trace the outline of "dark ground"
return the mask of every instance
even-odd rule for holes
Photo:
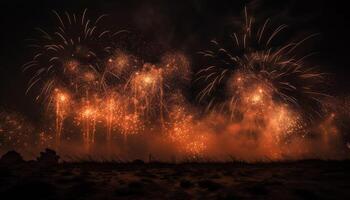
[[[89,162],[50,164],[38,161],[4,163],[0,164],[0,196],[2,200],[11,199],[43,199],[47,200],[54,199],[179,199],[299,199],[350,199],[350,161],[326,161],[312,160],[295,162],[273,163],[262,163],[252,164],[233,162],[235,163],[190,163],[176,164],[154,163],[145,163],[141,160],[127,163],[105,163]]]

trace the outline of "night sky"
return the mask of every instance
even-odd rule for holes
[[[347,14],[349,9],[345,2],[313,0],[309,1],[294,1],[290,0],[280,1],[271,0],[263,1],[212,1],[198,0],[176,1],[137,1],[88,0],[24,1],[14,0],[0,2],[1,41],[0,90],[0,108],[14,110],[22,113],[34,121],[40,116],[40,104],[34,101],[33,96],[24,94],[28,78],[23,75],[21,66],[29,59],[32,53],[25,40],[36,34],[34,30],[38,26],[47,29],[53,28],[56,22],[51,10],[64,11],[80,13],[87,7],[89,17],[94,19],[105,13],[109,14],[108,23],[119,29],[129,29],[137,39],[136,45],[141,47],[134,51],[139,51],[147,62],[156,62],[162,53],[172,51],[180,51],[185,53],[189,58],[194,68],[198,67],[197,51],[207,48],[211,39],[224,36],[230,33],[236,19],[241,16],[243,8],[246,4],[257,19],[265,20],[269,16],[274,22],[289,25],[286,38],[293,37],[304,37],[313,33],[321,34],[306,44],[307,52],[314,51],[318,54],[309,59],[309,63],[318,67],[330,74],[326,84],[332,95],[341,95],[348,92],[350,70],[348,65],[349,55],[349,32],[346,25]]]

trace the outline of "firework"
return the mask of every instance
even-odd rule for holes
[[[101,101],[99,106],[102,119],[105,124],[106,130],[106,139],[108,150],[108,152],[111,152],[111,146],[115,127],[118,123],[122,123],[119,121],[123,118],[124,112],[124,104],[123,97],[117,93],[113,91],[108,91],[106,95]]]
[[[67,115],[70,98],[68,94],[64,92],[57,88],[55,90],[55,95],[54,99],[55,105],[55,120],[56,144],[56,148],[58,149],[60,144],[63,127],[64,120]]]
[[[190,65],[190,64],[187,58],[184,54],[178,53],[170,53],[163,56],[160,65],[163,66],[164,72],[164,78],[168,85],[171,85],[172,88],[178,87],[182,83],[187,83],[190,79],[191,72]]]
[[[150,118],[152,114],[154,114],[157,110],[159,114],[161,122],[163,125],[164,116],[163,118],[165,104],[163,100],[164,96],[164,88],[163,75],[163,71],[155,66],[150,64],[145,64],[142,70],[136,72],[132,75],[125,88],[130,90],[135,112],[136,113],[145,117],[146,118]]]
[[[87,9],[81,14],[70,14],[66,12],[61,15],[53,11],[58,23],[56,27],[50,31],[46,31],[41,29],[37,29],[41,34],[39,38],[30,40],[34,42],[29,46],[34,49],[35,53],[31,61],[24,65],[24,71],[28,71],[32,76],[29,82],[27,92],[34,87],[41,87],[38,97],[45,99],[50,96],[52,91],[59,86],[79,93],[81,89],[85,90],[88,88],[96,88],[97,82],[100,82],[101,77],[100,73],[104,71],[98,63],[108,54],[111,45],[120,31],[116,32],[103,28],[101,23],[106,15],[102,15],[95,20],[92,20],[87,17]]]
[[[90,151],[92,146],[95,142],[95,138],[96,128],[97,121],[100,115],[99,108],[98,110],[99,101],[100,99],[95,95],[91,95],[91,97],[82,99],[82,101],[77,117],[77,125],[80,125],[82,130],[82,134],[83,142],[88,153]]]
[[[35,145],[36,139],[34,136],[34,127],[28,121],[25,117],[16,112],[0,111],[0,151],[17,149],[18,150],[24,150],[29,147]]]
[[[179,106],[173,106],[171,111],[169,115],[170,120],[167,124],[166,130],[166,134],[167,138],[171,141],[178,150],[181,155],[188,156],[192,158],[196,158],[202,156],[207,148],[209,140],[207,135],[201,130],[201,125],[197,122],[195,120],[193,115],[188,113],[183,105]]]
[[[306,56],[299,58],[294,53],[296,48],[312,36],[306,38],[299,42],[294,42],[286,44],[280,47],[273,47],[271,44],[273,40],[286,26],[284,25],[280,26],[270,35],[267,34],[269,20],[266,21],[262,27],[255,29],[254,24],[254,19],[248,15],[245,9],[245,22],[242,29],[239,33],[232,34],[232,37],[235,49],[231,51],[225,49],[216,41],[212,41],[215,50],[207,50],[199,53],[213,61],[211,65],[199,71],[197,80],[201,80],[204,85],[198,96],[199,101],[203,102],[207,98],[208,105],[208,109],[214,109],[218,107],[222,110],[229,110],[232,117],[237,111],[237,107],[244,107],[240,104],[245,104],[247,100],[254,104],[266,102],[265,97],[270,98],[277,102],[284,103],[304,113],[310,117],[310,113],[318,113],[317,107],[321,106],[321,98],[327,95],[319,91],[319,86],[324,78],[324,74],[318,72],[314,69],[304,65],[303,60]],[[251,98],[246,94],[252,94]]]
[[[106,68],[108,73],[119,79],[123,79],[122,75],[126,75],[136,67],[138,60],[137,58],[136,58],[132,55],[122,51],[118,50],[115,53],[107,59],[106,64],[107,65]]]
[[[144,123],[141,117],[136,113],[126,113],[126,114],[122,116],[121,120],[118,124],[119,128],[120,127],[122,135],[124,136],[124,142],[126,142],[128,134],[129,135],[137,134],[144,130]]]

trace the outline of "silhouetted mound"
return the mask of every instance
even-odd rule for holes
[[[181,180],[180,182],[180,186],[185,189],[192,188],[194,185],[191,181],[187,180]]]
[[[122,163],[90,162],[72,163],[66,162],[58,163],[59,159],[54,150],[46,149],[37,160],[24,162],[19,154],[12,151],[4,155],[1,161],[6,160],[7,163],[24,163],[19,165],[5,164],[0,164],[0,199],[29,199],[42,200],[79,199],[84,200],[119,199],[251,199],[350,199],[349,181],[350,177],[350,161],[325,161],[315,160],[291,162],[267,163],[190,163],[180,164],[163,163],[158,164],[136,161]]]
[[[55,196],[55,186],[47,182],[46,182],[39,180],[26,180],[17,183],[10,188],[2,193],[5,197],[11,197],[11,199],[49,199]]]
[[[0,162],[0,163],[8,165],[20,164],[24,162],[23,158],[22,157],[18,152],[14,151],[9,151],[1,157]]]
[[[215,191],[222,188],[223,186],[220,184],[211,180],[203,180],[198,182],[199,187],[206,189],[210,191]]]
[[[40,164],[49,165],[53,165],[58,164],[59,158],[60,158],[56,153],[54,150],[49,149],[45,149],[45,152],[40,152],[40,157],[37,158],[37,160]]]
[[[141,182],[137,181],[132,181],[134,182],[130,182],[127,186],[122,186],[116,189],[115,191],[115,195],[120,196],[128,196],[137,195],[141,195],[145,193],[144,189],[145,185]]]
[[[144,161],[139,159],[136,159],[131,162],[134,164],[144,164]]]

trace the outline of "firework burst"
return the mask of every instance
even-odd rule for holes
[[[169,118],[172,119],[167,123],[166,134],[167,138],[173,143],[179,154],[187,156],[191,158],[197,158],[203,156],[207,148],[209,141],[208,135],[203,132],[199,123],[195,120],[193,115],[187,112],[183,105],[179,106],[173,106],[169,114]]]
[[[10,112],[1,110],[0,113],[0,150],[14,150],[12,149],[24,150],[27,148],[35,145],[36,139],[33,135],[34,135],[35,131],[34,127],[28,122],[29,120],[20,114],[15,112]]]
[[[78,125],[81,125],[82,129],[82,135],[84,144],[87,152],[90,152],[92,147],[95,142],[96,125],[98,116],[98,109],[97,109],[95,104],[89,100],[85,100],[82,102],[82,106],[78,118]]]
[[[42,88],[37,98],[42,97],[45,101],[49,97],[56,87],[60,86],[78,93],[82,87],[84,91],[88,88],[96,88],[96,84],[100,82],[101,76],[102,68],[99,64],[102,59],[107,55],[111,48],[110,45],[114,43],[116,36],[122,31],[114,32],[101,26],[103,19],[107,15],[102,15],[95,20],[92,20],[87,17],[87,9],[81,14],[70,14],[66,12],[61,15],[54,10],[53,13],[57,19],[57,25],[52,31],[46,31],[39,28],[37,29],[41,34],[39,38],[30,40],[33,44],[29,45],[34,49],[35,53],[31,60],[24,65],[24,71],[28,71],[32,76],[28,84],[27,92],[36,86]]]
[[[146,119],[152,117],[155,113],[159,113],[160,118],[162,125],[164,118],[164,110],[165,106],[164,101],[164,87],[163,70],[153,65],[146,63],[141,71],[134,72],[130,78],[125,87],[126,91],[130,91],[135,113],[145,117]]]
[[[266,20],[262,27],[255,28],[253,18],[248,16],[246,9],[245,11],[245,22],[240,32],[231,35],[233,42],[234,50],[230,51],[225,49],[215,40],[211,41],[215,49],[199,52],[205,57],[210,58],[213,64],[198,71],[198,80],[205,83],[198,96],[199,101],[207,101],[207,110],[218,108],[223,111],[229,111],[232,118],[243,106],[241,105],[249,102],[254,105],[263,104],[272,100],[283,104],[287,104],[294,109],[297,109],[310,117],[309,113],[315,113],[319,114],[316,108],[321,106],[321,98],[327,95],[319,91],[320,84],[324,79],[324,74],[320,73],[316,70],[305,65],[303,61],[307,56],[299,57],[294,53],[298,46],[308,39],[315,35],[310,36],[298,42],[292,42],[275,48],[272,44],[273,39],[287,26],[281,25],[270,34],[268,34],[268,28],[269,20]]]
[[[55,102],[55,120],[56,144],[56,148],[59,148],[63,126],[64,120],[66,118],[70,104],[70,96],[66,93],[57,88],[55,90],[54,104]]]

